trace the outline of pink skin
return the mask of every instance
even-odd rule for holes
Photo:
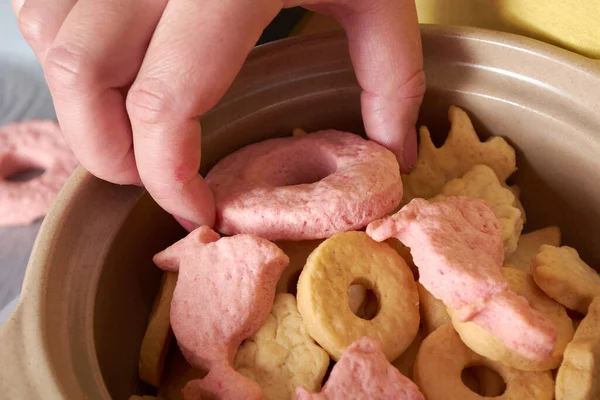
[[[59,125],[54,121],[29,121],[13,124],[0,128],[0,226],[26,225],[44,216],[54,201],[59,191],[78,164],[77,160],[64,140]],[[40,168],[46,170],[43,174],[30,180],[22,182],[5,181],[4,179],[16,173],[32,168]]]
[[[251,233],[272,240],[306,240],[327,238],[338,232],[361,229],[370,222],[387,214],[395,209],[402,196],[402,185],[397,161],[392,153],[378,144],[350,133],[329,130],[298,137],[272,139],[247,146],[223,159],[208,173],[206,180],[215,195],[217,210],[216,228],[225,234]]]
[[[405,172],[416,163],[416,143],[415,124],[425,88],[421,44],[414,0],[259,0],[255,1],[221,0],[96,1],[90,0],[11,0],[22,32],[40,61],[52,94],[58,117],[68,142],[84,167],[100,178],[119,184],[142,184],[165,210],[196,225],[213,225],[215,207],[210,189],[198,173],[200,162],[201,129],[197,119],[216,104],[228,88],[265,27],[283,7],[303,5],[336,18],[346,29],[352,60],[363,92],[361,100],[364,123],[369,137],[393,151]]]
[[[381,343],[374,338],[364,337],[351,344],[336,364],[321,392],[317,394],[311,393],[301,386],[296,390],[297,400],[424,400],[424,396],[420,392],[417,386],[389,363],[381,349]]]
[[[166,271],[178,271],[179,275],[171,303],[170,320],[174,334],[186,360],[196,368],[210,371],[209,380],[200,384],[203,390],[215,390],[214,395],[221,400],[245,398],[235,396],[235,390],[227,388],[230,382],[236,388],[248,387],[249,392],[255,391],[244,378],[231,369],[235,353],[242,341],[256,332],[268,317],[274,300],[276,285],[289,259],[276,245],[262,238],[251,235],[240,235],[223,238],[206,226],[202,226],[154,257],[155,264]],[[222,386],[218,382],[229,382]]]
[[[420,283],[437,298],[443,301],[445,305],[457,311],[457,317],[462,321],[472,321],[496,336],[509,348],[529,358],[543,360],[551,356],[557,337],[556,327],[539,312],[530,307],[526,299],[510,291],[501,271],[503,260],[503,247],[499,223],[493,211],[483,200],[463,197],[450,197],[443,201],[432,203],[422,199],[415,199],[393,216],[369,224],[366,231],[369,236],[379,242],[394,236],[410,248],[415,263],[419,269]]]

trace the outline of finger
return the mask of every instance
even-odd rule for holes
[[[133,151],[131,127],[125,106],[125,100],[122,88],[128,86],[133,82],[140,67],[150,39],[167,1],[121,0],[79,0],[68,15],[56,37],[44,63],[45,75],[52,93],[57,114],[66,139],[84,167],[97,176],[113,183],[126,184],[140,182]]]
[[[277,0],[170,0],[160,21],[139,74],[128,95],[127,104],[133,128],[135,154],[141,178],[146,188],[157,202],[170,213],[194,223],[212,225],[214,221],[214,202],[210,190],[198,172],[200,164],[200,128],[198,117],[215,105],[229,86],[265,27],[276,15],[282,4]]]
[[[19,28],[23,36],[40,62],[42,63],[45,58],[46,53],[52,44],[62,24],[77,0],[55,0],[51,1],[43,0],[12,0],[13,9],[18,19]]]
[[[414,0],[355,0],[344,2],[344,5],[331,6],[325,9],[339,20],[347,33],[351,56],[358,80],[363,90],[361,99],[364,124],[369,137],[385,146],[396,154],[403,171],[411,169],[416,163],[417,147],[415,126],[425,89],[425,76],[423,70],[423,60],[418,21]]]

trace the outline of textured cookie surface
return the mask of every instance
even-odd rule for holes
[[[594,297],[600,296],[600,275],[580,258],[578,252],[573,248],[567,246],[557,247],[546,245],[542,245],[539,252],[534,259],[531,271],[536,283],[545,293],[570,309],[586,314],[589,306]]]
[[[294,296],[290,294],[277,294],[270,314],[265,322],[257,332],[246,340],[240,347],[236,355],[234,366],[237,371],[257,382],[261,386],[265,400],[295,400],[297,387],[302,386],[311,391],[320,391],[321,383],[329,365],[329,357],[326,351],[316,345],[308,334],[297,308]]]
[[[492,168],[502,184],[516,169],[516,157],[514,149],[502,137],[494,137],[484,142],[481,142],[467,114],[461,109],[455,106],[451,106],[448,112],[451,128],[443,147],[436,148],[426,127],[422,127],[420,131],[420,141],[417,165],[409,175],[403,175],[404,193],[403,203],[407,203],[414,198],[429,198],[438,194],[444,185],[451,180],[460,177],[476,165],[483,164]]]

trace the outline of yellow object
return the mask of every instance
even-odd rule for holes
[[[600,386],[598,382],[600,351],[600,298],[595,298],[590,305],[586,316],[581,322],[572,341],[568,345],[564,353],[564,360],[558,371],[556,379],[556,400],[587,400],[598,399],[600,395]]]
[[[522,270],[529,273],[532,262],[542,245],[560,246],[561,240],[561,232],[559,228],[555,226],[551,226],[521,235],[519,239],[516,251],[505,260],[505,263]]]
[[[552,400],[554,396],[554,383],[550,372],[529,372],[506,367],[499,363],[488,359],[473,352],[462,342],[459,336],[450,324],[445,324],[427,336],[421,345],[415,363],[413,374],[413,379],[427,400],[445,400],[449,399],[472,400],[480,400],[484,398],[475,393],[463,384],[461,377],[463,370],[470,366],[484,366],[497,372],[506,383],[506,391],[499,399],[521,399]]]
[[[502,271],[504,278],[508,281],[510,290],[525,298],[531,307],[539,312],[553,324],[557,330],[556,345],[550,357],[542,361],[530,359],[509,348],[491,333],[472,322],[462,322],[457,319],[454,311],[448,309],[454,327],[464,344],[468,346],[473,351],[486,358],[500,363],[505,366],[524,371],[546,371],[554,369],[560,365],[564,351],[574,334],[572,322],[567,313],[565,307],[555,301],[539,289],[529,273],[515,268],[503,267]]]
[[[257,332],[244,341],[237,352],[235,359],[235,369],[243,375],[257,382],[261,387],[265,400],[283,400],[296,399],[296,388],[302,386],[312,392],[321,391],[321,384],[330,362],[328,353],[317,345],[309,335],[298,311],[295,297],[291,294],[281,293],[276,296],[270,313],[266,320]]]
[[[421,127],[419,132],[420,140],[418,152],[419,156],[416,167],[407,175],[402,176],[404,191],[403,203],[407,203],[414,198],[430,198],[440,193],[446,183],[462,176],[475,166],[483,163],[493,169],[500,182],[504,183],[506,179],[516,171],[516,157],[515,150],[501,137],[494,137],[484,142],[481,142],[466,112],[455,106],[450,106],[448,113],[451,127],[445,143],[439,148],[434,145],[429,131],[426,126]]]
[[[441,326],[451,322],[451,319],[443,302],[435,297],[418,282],[417,285],[419,296],[419,305],[421,318],[424,330],[429,334],[431,333]]]
[[[371,239],[363,232],[346,232],[337,234],[326,240],[310,254],[299,279],[297,289],[298,310],[311,337],[336,360],[340,358],[349,345],[361,338],[367,336],[380,340],[386,357],[391,361],[399,357],[409,346],[416,336],[419,326],[418,293],[412,272],[402,257],[386,243],[378,243]],[[348,288],[354,284],[359,284],[373,291],[377,298],[379,306],[377,314],[370,320],[360,318],[352,312],[349,305]]]
[[[542,245],[531,266],[531,273],[537,285],[548,295],[571,310],[575,310],[582,314],[586,314],[589,306],[595,297],[600,297],[600,276],[597,271],[584,262],[574,248],[566,246],[558,247],[546,245]]]
[[[170,321],[170,307],[173,294],[177,281],[178,274],[173,272],[164,272],[162,278],[161,285],[153,306],[141,346],[139,362],[139,376],[141,380],[157,388],[161,381],[166,357],[172,337]]]
[[[477,27],[518,34],[547,42],[581,54],[591,58],[600,59],[600,0],[415,0],[420,23],[442,24]],[[338,24],[330,18],[314,14],[297,30],[302,34],[335,29],[340,29]]]

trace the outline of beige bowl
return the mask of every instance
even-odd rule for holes
[[[99,180],[79,168],[69,180],[43,224],[29,263],[21,301],[12,318],[0,329],[0,399],[123,399],[143,388],[137,378],[137,362],[141,339],[161,273],[152,263],[151,256],[183,235],[184,231],[139,188],[114,186]],[[600,219],[600,64],[559,49],[515,36],[479,30],[433,26],[422,27],[428,90],[420,118],[438,136],[447,134],[447,108],[453,103],[468,110],[479,133],[506,136],[518,150],[519,170],[514,179],[522,187],[522,198],[529,217],[528,229],[557,223],[563,230],[565,243],[576,246],[592,265],[600,265],[600,247],[596,242]],[[334,128],[362,132],[358,89],[343,37],[335,35],[284,41],[257,48],[222,102],[203,119],[203,173],[223,156],[244,145],[273,136],[288,135],[293,128]]]

